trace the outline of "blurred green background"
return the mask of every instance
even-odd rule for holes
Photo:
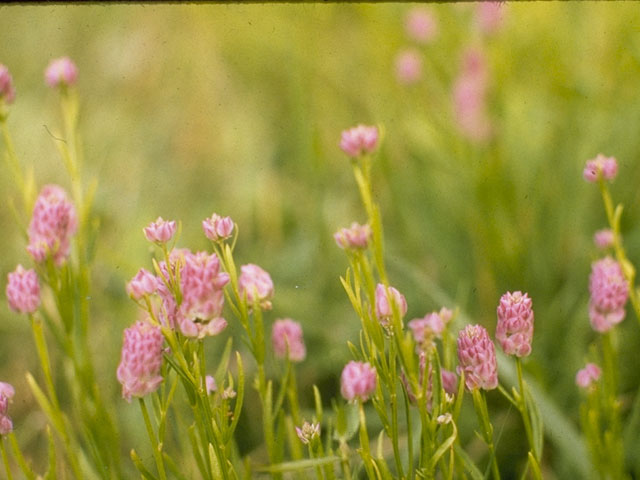
[[[311,384],[320,384],[326,397],[336,394],[339,371],[349,357],[346,340],[355,341],[360,327],[338,280],[348,263],[331,238],[337,228],[365,219],[346,157],[337,147],[341,130],[359,123],[382,125],[385,136],[374,166],[375,193],[382,210],[391,283],[408,297],[409,319],[439,308],[458,306],[472,319],[493,329],[498,298],[506,290],[524,290],[533,298],[536,317],[535,350],[524,366],[576,426],[579,397],[573,380],[594,338],[587,314],[589,265],[598,255],[592,243],[592,232],[606,225],[598,189],[582,180],[583,162],[601,152],[618,158],[620,169],[613,197],[624,204],[623,231],[629,255],[636,265],[640,259],[640,164],[640,11],[635,3],[535,3],[503,3],[503,25],[489,36],[474,29],[474,5],[429,5],[439,25],[439,36],[427,46],[417,46],[405,35],[404,22],[411,5],[169,5],[0,6],[0,59],[12,72],[18,95],[8,120],[22,164],[34,167],[38,184],[68,183],[49,132],[61,124],[56,93],[44,86],[43,71],[50,60],[67,54],[78,64],[86,177],[99,179],[95,211],[101,223],[92,291],[95,354],[104,389],[118,407],[125,452],[142,441],[138,410],[121,399],[115,375],[123,330],[137,318],[136,306],[126,297],[124,286],[140,267],[150,268],[150,249],[140,230],[159,215],[183,221],[181,244],[194,250],[208,248],[199,223],[213,212],[232,216],[241,230],[235,257],[239,263],[257,263],[271,273],[277,288],[270,320],[288,316],[303,322],[309,357],[298,369],[304,405],[311,406]],[[0,378],[18,387],[12,413],[20,437],[37,464],[44,462],[40,432],[44,422],[24,381],[25,370],[39,371],[28,324],[2,304],[0,308]],[[468,46],[485,52],[489,75],[489,115],[496,135],[479,145],[464,138],[455,127],[451,90]],[[497,452],[506,472],[517,470],[524,447],[518,415],[504,409],[496,394],[491,401],[502,436]],[[633,359],[640,346],[638,324],[631,315],[620,327],[622,409],[626,411],[640,381]],[[29,264],[21,236],[8,208],[1,208],[0,264],[4,279],[17,263]],[[410,86],[399,84],[393,71],[396,54],[411,45],[423,56],[422,81]],[[549,478],[572,478],[572,465],[549,444],[544,456]],[[241,449],[251,451],[261,438],[247,418],[240,433]],[[1,202],[17,194],[6,173],[0,176]],[[222,340],[212,339],[210,350],[213,361]]]

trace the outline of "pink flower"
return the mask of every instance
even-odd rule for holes
[[[411,330],[415,341],[419,349],[423,350],[431,346],[434,338],[440,338],[445,328],[445,323],[440,315],[436,312],[433,312],[426,315],[422,318],[418,318],[411,320],[408,324],[408,326]]]
[[[214,377],[210,375],[206,375],[205,379],[207,394],[211,394],[217,391],[217,385]]]
[[[258,266],[254,264],[248,264],[241,267],[241,274],[238,280],[240,293],[242,295],[246,295],[247,302],[251,308],[256,302],[262,309],[269,310],[272,308],[271,300],[274,294],[274,286],[269,274]]]
[[[492,33],[499,29],[502,23],[503,17],[503,2],[480,1],[476,4],[475,13],[475,23],[477,28],[482,32],[486,34]]]
[[[377,148],[379,133],[377,127],[373,126],[366,126],[361,124],[356,127],[343,131],[341,135],[340,148],[350,157],[355,158],[365,153],[371,153]]]
[[[70,251],[70,245],[71,237],[77,232],[77,219],[74,205],[70,202],[64,189],[56,185],[45,185],[36,201],[28,230],[29,242],[27,250],[34,260],[39,263],[45,261],[49,254],[53,259],[55,264],[59,266],[68,258]]]
[[[15,270],[8,274],[8,282],[6,288],[6,293],[9,305],[11,309],[19,313],[27,313],[32,314],[38,309],[40,302],[40,288],[38,278],[36,272],[32,269],[26,270],[19,264]]]
[[[126,288],[127,292],[132,299],[139,300],[145,296],[155,293],[158,288],[159,280],[155,276],[142,267],[127,285]]]
[[[497,309],[498,320],[496,330],[496,337],[506,355],[515,355],[519,357],[528,356],[531,352],[531,346],[534,328],[534,314],[532,308],[532,301],[527,294],[517,291],[513,293],[508,292],[503,295],[500,300]]]
[[[203,220],[202,225],[206,237],[212,241],[216,242],[230,237],[234,228],[234,221],[229,217],[222,217],[215,213],[209,218]]]
[[[125,330],[121,358],[117,371],[117,377],[123,388],[123,397],[129,402],[132,396],[142,397],[156,390],[159,386],[163,379],[160,373],[163,357],[163,338],[160,328],[147,322],[139,321],[131,327]]]
[[[587,363],[585,367],[577,372],[575,380],[577,386],[584,389],[589,388],[593,382],[597,382],[601,375],[601,369],[596,365],[592,363]]]
[[[302,427],[295,427],[296,433],[302,443],[306,445],[312,442],[315,438],[319,437],[320,433],[320,423],[314,423],[310,424],[305,421]]]
[[[299,362],[305,359],[306,355],[306,349],[303,338],[303,332],[300,324],[290,319],[275,320],[272,330],[272,344],[275,355],[280,358],[284,358],[288,355],[290,360],[294,362]]]
[[[353,401],[358,399],[364,403],[375,390],[377,382],[377,374],[375,369],[368,363],[350,361],[344,368],[341,375],[341,395],[348,401]]]
[[[153,222],[143,229],[144,235],[148,241],[158,243],[166,243],[172,238],[176,230],[176,221],[166,221],[161,218],[163,217],[158,217],[155,222]]]
[[[453,372],[441,368],[441,384],[446,393],[454,396],[457,392],[457,375]],[[433,368],[429,364],[426,391],[427,409],[431,412],[432,406],[433,384]],[[404,372],[400,371],[400,379],[407,393],[410,403],[416,404],[417,399],[414,391]],[[426,366],[426,355],[422,352],[419,356],[420,361],[419,366],[419,377],[418,381],[420,390],[423,391],[425,379],[424,373]]]
[[[391,286],[386,287],[382,284],[378,284],[375,291],[376,296],[375,300],[376,314],[381,323],[386,324],[393,315],[392,301],[402,318],[407,313],[407,303],[405,298],[398,290]]]
[[[10,399],[14,397],[15,391],[12,385],[4,382],[0,382],[0,435],[7,435],[13,431],[13,426],[12,421],[8,415],[8,407]]]
[[[458,333],[458,342],[457,340],[459,365],[457,368],[457,373],[464,376],[466,388],[470,390],[477,388],[488,390],[495,389],[498,385],[497,364],[494,345],[489,336],[485,328],[479,325],[468,325]]]
[[[395,62],[395,71],[396,77],[399,83],[407,85],[414,84],[420,80],[422,73],[422,59],[419,53],[413,49],[401,51],[396,57]]]
[[[595,232],[594,237],[594,244],[600,249],[606,249],[613,246],[614,242],[614,232],[610,229],[602,229]]]
[[[419,43],[424,44],[430,43],[438,34],[438,25],[434,15],[431,11],[425,8],[415,7],[408,12],[405,23],[405,29],[409,38]]]
[[[334,239],[339,247],[343,249],[365,249],[367,247],[372,235],[371,229],[368,224],[363,225],[353,222],[349,228],[342,228],[334,234]]]
[[[471,140],[478,142],[488,139],[492,133],[486,107],[488,86],[486,62],[482,53],[475,50],[470,50],[465,54],[462,70],[453,87],[454,108],[456,120],[460,131]]]
[[[8,69],[4,64],[0,64],[0,100],[4,100],[5,104],[10,104],[14,102],[15,96],[15,90],[12,77]]]
[[[77,75],[77,66],[67,57],[63,57],[51,61],[48,66],[45,72],[45,81],[47,85],[53,88],[60,86],[71,86],[76,83]]]
[[[600,333],[606,332],[624,319],[625,313],[624,307],[629,295],[629,288],[619,263],[612,258],[608,256],[593,263],[590,277],[589,288],[591,296],[589,307],[589,314],[592,327]]]
[[[445,392],[451,395],[455,395],[458,390],[458,378],[455,372],[451,371],[441,368],[442,385]]]
[[[0,396],[4,396],[8,399],[12,399],[15,395],[15,391],[14,387],[10,384],[6,382],[0,382]]]
[[[583,178],[591,183],[595,183],[601,178],[608,180],[613,180],[617,176],[618,168],[617,160],[613,157],[607,157],[602,154],[598,154],[595,159],[588,160],[583,171]]]

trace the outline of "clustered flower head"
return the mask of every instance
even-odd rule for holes
[[[15,90],[12,77],[8,69],[4,64],[0,64],[0,100],[3,100],[6,105],[13,103],[15,96]]]
[[[376,297],[375,300],[376,316],[383,325],[387,324],[393,315],[392,301],[397,309],[401,317],[405,315],[407,311],[407,303],[405,298],[398,290],[391,286],[386,287],[381,283],[377,285],[375,293]]]
[[[366,126],[361,124],[348,130],[344,130],[341,135],[340,147],[349,157],[356,158],[363,154],[372,153],[377,147],[379,134],[377,126]]]
[[[459,375],[464,375],[466,389],[471,390],[478,388],[489,390],[496,388],[498,385],[497,364],[494,345],[490,338],[486,329],[479,325],[467,325],[464,329],[459,332],[457,343],[459,364],[457,370]]]
[[[600,249],[606,249],[613,246],[614,242],[614,232],[610,229],[602,229],[595,232],[594,237],[594,244]]]
[[[589,315],[592,328],[601,333],[606,332],[624,319],[625,313],[624,307],[629,295],[629,288],[619,263],[612,258],[608,256],[603,259],[597,261],[592,264],[592,270],[589,283],[590,294]]]
[[[230,237],[234,228],[234,223],[230,216],[223,217],[215,213],[209,218],[203,220],[202,225],[206,237],[212,241],[216,242]]]
[[[575,380],[577,386],[581,388],[586,389],[590,387],[593,383],[598,381],[601,375],[601,369],[595,364],[591,363],[587,363],[585,367],[577,372]]]
[[[375,368],[368,363],[351,361],[344,368],[341,375],[341,395],[348,401],[360,400],[364,402],[372,395],[376,388],[377,382],[377,374]]]
[[[168,242],[172,238],[175,233],[177,226],[175,221],[165,221],[162,217],[158,217],[155,222],[151,222],[148,226],[143,229],[144,235],[148,241],[163,244]]]
[[[420,7],[415,7],[408,12],[405,22],[405,29],[409,38],[417,43],[426,44],[432,41],[438,35],[438,25],[434,14],[428,9]]]
[[[507,291],[501,298],[497,310],[498,320],[496,330],[496,337],[506,355],[515,355],[519,357],[528,356],[531,352],[531,346],[534,328],[534,314],[532,308],[532,301],[527,294],[517,291],[512,293]]]
[[[489,138],[491,134],[491,128],[487,111],[488,78],[486,61],[482,52],[475,50],[468,50],[464,56],[462,70],[453,87],[454,110],[458,127],[463,134],[473,141],[483,141]]]
[[[420,80],[422,73],[422,59],[418,51],[414,49],[407,49],[398,53],[395,60],[395,71],[396,77],[399,83],[407,85],[414,84]]]
[[[602,154],[598,154],[595,159],[588,160],[583,171],[583,178],[589,182],[594,183],[601,178],[607,180],[613,180],[617,176],[618,168],[617,160],[613,157],[607,157]]]
[[[50,256],[58,267],[69,257],[71,237],[77,232],[77,218],[74,205],[70,202],[64,189],[56,185],[45,185],[36,201],[28,230],[29,243],[27,247],[28,252],[37,263],[43,262]]]
[[[13,424],[11,418],[7,415],[9,402],[13,397],[15,393],[14,387],[10,383],[0,382],[0,435],[7,435],[13,431]]]
[[[62,57],[51,61],[45,71],[45,81],[47,85],[53,88],[60,86],[64,86],[66,87],[74,85],[76,82],[78,72],[75,63],[68,57]]]
[[[257,303],[262,309],[269,310],[272,306],[271,302],[274,292],[274,286],[270,275],[260,267],[254,264],[249,264],[241,266],[241,273],[238,280],[240,294],[245,296],[250,307]]]
[[[311,443],[312,441],[320,436],[320,423],[310,423],[305,421],[301,427],[295,427],[296,433],[301,442],[306,445]]]
[[[160,328],[145,321],[139,321],[131,327],[125,330],[121,358],[117,371],[117,377],[122,386],[122,395],[129,402],[132,396],[142,397],[156,390],[163,380],[160,372],[163,356],[163,338]]]
[[[9,305],[11,309],[19,313],[25,313],[29,314],[33,313],[38,309],[40,302],[40,288],[38,278],[36,272],[32,269],[25,270],[22,265],[18,265],[14,271],[8,274],[8,282],[6,288],[6,293]]]
[[[361,225],[355,222],[353,222],[349,228],[343,228],[337,231],[334,235],[334,239],[339,247],[343,249],[366,249],[372,236],[372,232],[370,226],[367,224]]]
[[[126,290],[130,297],[135,300],[139,300],[145,296],[150,295],[156,292],[158,288],[158,284],[159,280],[152,273],[142,267],[128,284],[127,283]]]
[[[292,362],[299,362],[305,359],[306,355],[306,349],[303,337],[303,332],[300,323],[296,322],[291,319],[281,319],[275,321],[272,330],[272,344],[275,355],[280,358],[288,357]]]

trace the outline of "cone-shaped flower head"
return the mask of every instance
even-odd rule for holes
[[[593,263],[590,277],[589,288],[591,296],[589,307],[589,314],[592,327],[600,333],[606,332],[624,319],[625,313],[624,307],[629,295],[628,283],[625,279],[619,263],[612,258],[608,256]]]
[[[230,216],[222,217],[215,213],[209,218],[203,220],[202,224],[205,235],[207,238],[214,242],[225,239],[231,236],[234,228],[234,223]]]
[[[275,320],[272,330],[272,344],[275,355],[280,358],[285,358],[288,352],[290,361],[299,362],[305,359],[306,355],[306,349],[304,341],[302,328],[300,324],[290,319]]]
[[[61,58],[52,60],[45,71],[45,81],[47,85],[53,88],[60,86],[70,86],[76,83],[78,71],[76,66],[72,60],[68,57],[63,57]]]
[[[296,433],[299,438],[304,445],[308,444],[320,436],[320,423],[313,423],[311,424],[305,421],[302,427],[295,427]]]
[[[617,176],[618,168],[617,160],[613,157],[607,157],[602,154],[598,154],[595,158],[587,161],[583,172],[584,179],[591,183],[595,183],[601,178],[608,180],[613,180]]]
[[[129,402],[132,396],[142,397],[156,390],[159,386],[163,379],[160,373],[163,357],[163,338],[160,328],[144,321],[139,321],[131,327],[125,329],[121,360],[117,370],[117,377],[123,388],[122,393],[124,398]]]
[[[142,298],[146,295],[151,295],[157,291],[159,281],[157,277],[147,270],[142,267],[138,272],[126,286],[126,290],[130,297],[135,300],[138,300]]]
[[[15,391],[12,385],[4,382],[0,382],[0,435],[7,435],[13,431],[13,426],[11,418],[8,415],[8,406],[11,399],[14,395]]]
[[[388,324],[389,320],[393,315],[392,301],[395,306],[402,317],[407,313],[407,303],[405,298],[398,290],[391,286],[386,287],[381,283],[377,285],[375,292],[376,296],[375,300],[376,314],[381,323],[384,325]]]
[[[77,218],[74,205],[70,202],[64,189],[56,185],[45,185],[36,201],[28,230],[29,243],[26,249],[37,263],[44,262],[49,255],[53,258],[55,264],[59,266],[66,260],[69,254],[71,237],[77,232]]]
[[[25,270],[22,265],[18,265],[15,271],[8,274],[8,282],[6,288],[6,293],[9,305],[11,309],[19,313],[33,313],[38,309],[40,302],[40,288],[38,278],[36,273],[33,269]]]
[[[575,380],[577,386],[584,389],[589,388],[593,383],[598,381],[601,375],[601,369],[595,364],[591,363],[587,363],[585,367],[577,372]]]
[[[364,402],[372,395],[376,388],[377,380],[377,374],[375,368],[368,363],[354,361],[350,361],[344,368],[341,375],[341,395],[348,401],[353,401],[358,399]]]
[[[177,227],[175,221],[165,221],[162,217],[158,217],[155,222],[151,222],[148,226],[143,229],[144,235],[148,241],[158,243],[167,243],[174,235]]]
[[[419,52],[414,49],[407,49],[398,53],[395,60],[395,75],[399,83],[406,85],[410,85],[419,81],[422,75],[422,58],[419,53]]]
[[[372,234],[371,227],[367,224],[363,225],[353,222],[349,228],[343,228],[337,231],[334,235],[334,239],[339,247],[343,249],[366,249],[371,238]]]
[[[485,328],[479,325],[467,325],[464,329],[459,332],[457,341],[459,365],[457,369],[459,375],[464,374],[466,389],[471,390],[478,388],[488,390],[495,389],[498,385],[497,364],[494,345],[489,336]]]
[[[612,247],[614,243],[614,232],[610,229],[602,229],[595,232],[594,237],[594,244],[600,249],[606,249]]]
[[[507,291],[501,298],[497,310],[497,314],[498,320],[496,330],[496,337],[506,355],[515,355],[519,357],[528,356],[531,352],[531,346],[534,328],[534,314],[532,308],[532,301],[527,294],[517,291],[512,293]]]
[[[8,69],[4,64],[0,64],[0,100],[3,100],[6,105],[13,103],[15,96],[15,91],[12,77]]]
[[[340,148],[350,157],[355,158],[365,153],[372,153],[377,147],[379,134],[376,126],[366,126],[361,124],[348,130],[344,130],[341,135]]]
[[[415,7],[410,10],[406,17],[405,24],[406,35],[412,40],[421,44],[427,44],[434,40],[438,33],[438,24],[432,11],[426,8],[420,7]]]
[[[240,295],[246,295],[247,301],[251,308],[257,302],[262,309],[269,310],[272,308],[271,300],[274,294],[274,286],[270,275],[260,267],[254,264],[249,264],[241,266],[241,274],[238,280]]]

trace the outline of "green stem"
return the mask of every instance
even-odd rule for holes
[[[360,444],[361,454],[367,474],[370,479],[376,478],[373,471],[370,450],[369,440],[366,423],[366,419],[363,404],[361,400],[358,400],[359,413],[360,433]]]
[[[482,435],[488,447],[491,460],[491,464],[494,480],[500,480],[500,476],[493,440],[493,428],[490,421],[484,392],[478,388],[474,388],[472,392],[473,400],[475,409],[481,428]]]
[[[519,391],[519,405],[518,407],[522,416],[526,434],[530,448],[534,455],[535,459],[539,461],[540,457],[540,452],[537,452],[534,442],[531,424],[525,397],[525,388],[523,376],[521,359],[516,356],[516,364],[518,377]]]
[[[8,456],[5,447],[4,440],[4,436],[0,436],[0,448],[2,455],[3,461],[7,475],[7,480],[13,480],[13,478],[10,467],[9,462]]]
[[[47,346],[42,327],[41,321],[33,315],[29,314],[36,347],[45,379],[45,381],[51,401],[56,412],[60,412],[60,408],[51,374],[50,363]]]
[[[613,345],[611,337],[613,330],[602,335],[602,345],[604,374],[603,376],[605,409],[607,420],[607,427],[605,428],[604,437],[605,448],[608,452],[607,459],[608,469],[612,478],[623,478],[624,463],[624,453],[619,412],[619,404],[617,398],[618,369],[617,354]]]
[[[161,449],[159,447],[158,441],[152,427],[150,419],[144,399],[145,398],[140,397],[139,402],[144,420],[148,435],[152,445],[153,454],[160,477],[161,480],[167,480]]]

